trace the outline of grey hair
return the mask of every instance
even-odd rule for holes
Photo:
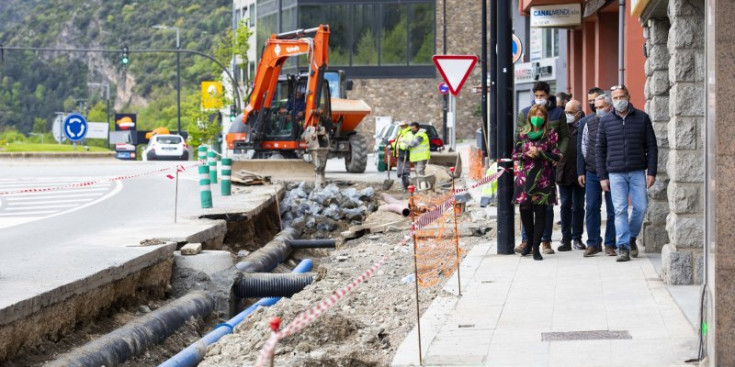
[[[605,102],[608,106],[612,106],[612,100],[610,96],[606,93],[598,96],[595,100],[604,100]]]

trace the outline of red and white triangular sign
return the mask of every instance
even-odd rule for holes
[[[472,55],[434,55],[433,60],[438,70],[447,84],[451,93],[456,96],[458,94],[471,72],[477,62],[478,58]]]

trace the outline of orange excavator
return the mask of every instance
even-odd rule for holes
[[[272,35],[264,45],[251,92],[249,96],[240,121],[234,123],[226,137],[228,148],[234,151],[237,157],[245,156],[249,159],[236,159],[232,166],[234,171],[241,169],[261,173],[279,169],[275,166],[282,164],[287,172],[294,171],[300,163],[310,162],[309,167],[316,172],[316,185],[323,185],[327,158],[344,158],[346,170],[353,173],[364,173],[367,162],[367,139],[356,131],[358,126],[371,109],[364,101],[335,98],[333,94],[344,97],[345,84],[342,72],[327,71],[329,28],[326,24],[319,27]],[[304,55],[308,61],[308,71],[284,78],[280,73],[287,59]],[[284,100],[288,101],[284,107]]]

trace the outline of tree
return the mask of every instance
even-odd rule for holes
[[[47,126],[47,122],[45,119],[41,118],[35,118],[34,120],[33,129],[32,131],[37,134],[43,134],[47,132],[48,131]]]
[[[239,22],[237,28],[234,32],[228,28],[217,43],[213,50],[216,59],[224,65],[229,65],[234,57],[238,68],[246,71],[249,63],[248,53],[250,45],[249,40],[253,33],[248,26],[248,19],[244,19]],[[217,68],[216,75],[220,75],[222,71]]]

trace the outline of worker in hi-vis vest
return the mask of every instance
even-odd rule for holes
[[[404,189],[407,189],[408,177],[410,174],[410,165],[408,161],[409,151],[408,140],[406,139],[410,134],[411,131],[407,121],[402,121],[398,123],[399,129],[395,140],[391,144],[392,155],[397,158],[397,174],[400,179],[405,174],[406,178],[401,181],[405,182]]]
[[[490,204],[495,202],[497,197],[497,180],[493,181],[485,184],[484,185],[481,192],[481,199],[480,206],[485,207]],[[487,169],[485,177],[488,177],[498,172],[497,162],[493,162],[493,164]]]
[[[409,144],[410,148],[410,162],[415,165],[417,176],[425,176],[425,170],[430,158],[430,142],[425,130],[420,128],[419,122],[411,122],[411,139]]]

